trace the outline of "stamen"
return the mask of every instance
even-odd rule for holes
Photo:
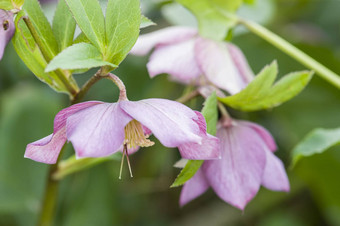
[[[122,177],[122,173],[124,162],[124,158],[126,154],[128,166],[130,174],[130,177],[133,177],[131,166],[129,159],[128,150],[127,146],[125,143],[123,149],[123,154],[122,156],[120,170],[119,179],[123,178]]]
[[[127,144],[128,149],[135,148],[138,146],[143,147],[148,147],[154,145],[154,142],[153,142],[146,138],[150,137],[149,136],[144,134],[144,131],[141,124],[136,120],[131,120],[125,127],[125,137],[124,144]]]

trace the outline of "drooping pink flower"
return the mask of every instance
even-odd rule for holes
[[[153,142],[148,139],[149,134],[153,133],[156,138],[166,147],[178,147],[182,157],[188,159],[214,159],[219,158],[220,154],[218,147],[219,142],[217,138],[206,133],[206,123],[204,118],[200,112],[194,111],[184,105],[177,102],[163,99],[148,99],[137,101],[130,101],[124,98],[115,103],[106,103],[98,101],[92,101],[76,104],[64,109],[57,114],[54,120],[54,130],[52,134],[42,139],[27,145],[25,157],[40,162],[51,164],[56,162],[61,149],[67,140],[72,142],[77,157],[102,157],[110,155],[120,150],[123,145],[127,145],[128,150],[135,151],[138,146],[145,147],[153,145]]]
[[[7,11],[0,9],[0,60],[1,60],[6,46],[11,39],[15,32],[15,27],[13,19],[13,13],[9,11]]]
[[[283,163],[273,153],[276,149],[276,144],[269,132],[261,126],[250,122],[237,120],[230,121],[230,120],[222,120],[218,123],[218,127],[216,136],[220,139],[220,149],[222,158],[218,160],[209,160],[205,161],[195,176],[185,183],[182,190],[180,198],[180,205],[182,206],[201,195],[210,187],[211,187],[220,198],[226,202],[242,210],[244,209],[247,204],[257,193],[261,185],[271,190],[278,191],[289,191],[290,188],[288,178],[285,171]]]
[[[254,75],[248,64],[246,59],[240,49],[231,43],[215,41],[203,38],[199,36],[196,29],[183,27],[171,27],[148,34],[141,35],[130,53],[136,55],[145,55],[155,47],[147,65],[148,70],[151,77],[164,73],[170,74],[174,79],[184,83],[188,83],[194,81],[200,83],[199,85],[206,85],[204,83],[210,83],[232,94],[239,92],[253,79]]]

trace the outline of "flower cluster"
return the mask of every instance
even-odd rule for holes
[[[273,153],[277,148],[274,140],[268,131],[262,127],[251,122],[235,120],[225,116],[218,122],[216,135],[220,140],[219,150],[221,154],[221,159],[205,161],[195,176],[185,183],[181,192],[180,205],[182,206],[204,193],[210,186],[221,199],[240,209],[244,209],[246,205],[257,193],[261,185],[275,191],[289,191],[289,182],[282,162]],[[245,88],[254,77],[245,57],[239,48],[230,43],[213,41],[200,37],[195,29],[180,27],[172,27],[149,34],[141,35],[131,52],[135,55],[145,55],[155,48],[150,57],[147,68],[151,77],[164,73],[170,74],[172,78],[184,84],[193,82],[203,90],[205,86],[210,84],[234,95]]]

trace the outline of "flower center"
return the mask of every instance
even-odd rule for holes
[[[8,30],[9,26],[9,21],[7,20],[6,19],[3,23],[3,28],[5,31]]]
[[[141,124],[136,120],[132,120],[126,125],[124,129],[125,133],[125,137],[124,144],[127,144],[127,147],[128,149],[138,147],[136,146],[144,147],[148,147],[154,145],[154,142],[153,142],[148,139],[146,139],[150,136],[145,134]]]

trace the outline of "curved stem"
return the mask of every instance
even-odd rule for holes
[[[118,101],[124,100],[128,100],[126,92],[126,89],[124,84],[121,79],[117,76],[111,73],[108,74],[104,76],[101,76],[108,79],[112,81],[116,84],[120,91],[119,99]]]
[[[242,19],[238,19],[238,22],[242,24],[248,28],[252,32],[268,42],[296,60],[307,67],[315,71],[321,77],[336,87],[340,89],[340,76],[335,73],[297,48],[279,36],[262,26],[254,22]]]
[[[81,89],[74,97],[74,98],[71,103],[72,105],[80,102],[84,97],[90,88],[98,81],[104,77],[102,76],[101,75],[101,70],[100,70],[86,82]]]
[[[180,97],[181,98],[176,99],[177,102],[184,103],[194,98],[199,95],[199,91],[197,90],[195,90],[187,94]]]
[[[38,226],[48,226],[52,225],[52,224],[54,217],[57,204],[58,190],[59,181],[54,179],[53,176],[55,172],[56,172],[58,168],[58,164],[61,158],[65,145],[64,146],[59,155],[58,159],[56,163],[50,166],[48,174],[48,178],[47,183],[45,188],[45,192],[43,202],[41,208],[40,216],[38,224]]]

